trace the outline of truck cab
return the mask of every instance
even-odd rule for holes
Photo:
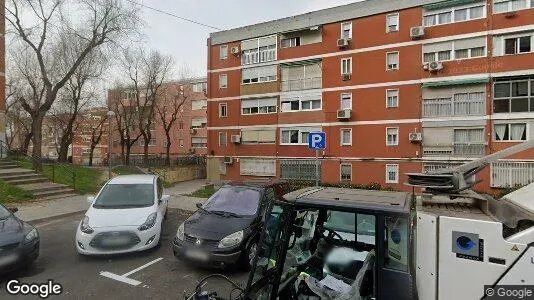
[[[315,187],[303,189],[286,194],[282,200],[273,203],[266,218],[266,225],[260,239],[257,253],[245,292],[245,299],[319,299],[323,298],[342,299],[413,299],[415,292],[413,261],[409,249],[413,248],[411,221],[412,197],[410,193]]]

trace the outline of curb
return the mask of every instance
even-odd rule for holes
[[[41,218],[30,220],[29,221],[23,220],[24,221],[32,225],[39,225],[39,224],[51,221],[58,219],[60,219],[76,215],[81,214],[87,211],[87,209],[83,209],[85,210],[82,210],[71,212],[66,213],[52,216]]]

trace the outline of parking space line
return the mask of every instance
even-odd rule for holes
[[[161,257],[159,258],[154,260],[133,270],[122,275],[118,275],[110,272],[104,271],[100,272],[100,275],[121,282],[135,286],[136,286],[142,283],[141,282],[127,277],[128,276],[137,272],[153,264],[162,260],[164,259]]]
[[[122,276],[126,277],[139,271],[159,261],[163,259],[162,257],[159,258],[154,260],[148,263],[133,270],[129,272],[122,275]]]
[[[108,272],[101,272],[100,275],[112,279],[125,283],[135,286],[136,286],[142,283],[141,282],[133,279],[128,278],[124,276],[123,276]]]

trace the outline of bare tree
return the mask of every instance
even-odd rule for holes
[[[112,42],[117,41],[134,32],[139,23],[138,12],[137,8],[122,5],[122,1],[112,0],[9,0],[6,6],[6,18],[9,28],[8,32],[13,32],[20,53],[27,65],[32,65],[38,72],[30,75],[40,93],[40,97],[32,99],[21,98],[21,106],[28,112],[32,119],[32,135],[34,164],[37,171],[42,169],[40,161],[41,156],[42,130],[43,119],[54,103],[60,91],[92,52]],[[68,14],[69,10],[76,10],[76,14]]]
[[[172,74],[173,68],[173,60],[171,56],[164,55],[156,51],[151,51],[147,53],[142,49],[126,49],[124,52],[123,67],[126,71],[128,83],[132,90],[138,119],[138,129],[144,141],[144,161],[148,164],[149,146],[152,139],[152,132],[155,128],[155,109],[157,100],[161,95],[161,89],[165,80]]]
[[[165,132],[166,138],[166,164],[170,166],[170,152],[172,141],[170,133],[179,117],[179,114],[183,105],[189,97],[189,89],[177,91],[169,91],[168,88],[165,88],[163,96],[159,99],[156,105],[156,111]]]
[[[32,98],[32,93],[26,94],[27,92],[33,90],[24,86],[25,84],[19,75],[21,75],[14,70],[12,63],[7,65],[6,99],[6,108],[5,112],[6,116],[6,143],[9,149],[13,149],[16,144],[18,146],[18,150],[25,154],[26,154],[32,137],[31,128],[31,118],[23,109],[21,105],[21,100],[25,97]],[[11,60],[7,59],[9,63]]]
[[[136,128],[138,118],[134,98],[133,100],[132,92],[118,85],[114,90],[112,90],[109,96],[109,107],[115,114],[115,118],[117,129],[119,135],[121,148],[121,157],[124,165],[129,165],[131,149],[138,140],[142,136]]]
[[[100,121],[97,125],[92,127],[91,132],[90,152],[89,155],[89,166],[93,166],[93,161],[94,151],[96,147],[100,143],[102,136],[105,131],[105,124],[108,119],[107,118],[107,114],[103,114]],[[112,138],[112,137],[108,132],[108,139]],[[112,149],[108,149],[109,152]]]

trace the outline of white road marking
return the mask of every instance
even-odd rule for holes
[[[133,279],[128,278],[123,276],[108,272],[100,272],[100,275],[108,278],[112,279],[128,284],[135,286],[136,286],[142,283],[141,282]]]
[[[100,275],[111,279],[117,280],[117,281],[136,286],[142,283],[142,282],[126,277],[137,272],[163,259],[162,257],[159,258],[154,260],[148,263],[133,270],[122,275],[118,275],[110,272],[104,271],[100,272]]]
[[[154,260],[148,263],[133,270],[129,272],[122,275],[122,276],[126,277],[139,271],[159,261],[163,259],[162,257],[159,258]]]

